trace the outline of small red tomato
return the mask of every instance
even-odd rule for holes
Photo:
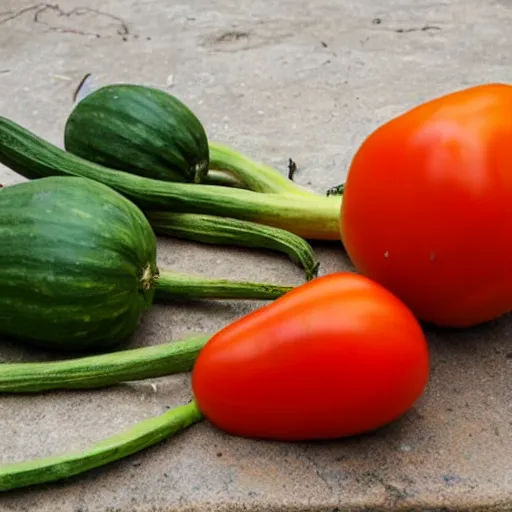
[[[446,327],[467,327],[492,320],[512,310],[512,87],[508,85],[490,84],[470,88],[439,97],[410,110],[381,126],[366,139],[357,152],[348,171],[341,210],[341,233],[343,242],[350,258],[361,273],[383,285],[403,301],[421,320]]]
[[[428,349],[422,329],[410,310],[387,290],[363,276],[353,273],[335,273],[308,282],[267,305],[236,321],[217,333],[202,350],[193,369],[192,386],[199,409],[217,427],[233,435],[263,439],[286,440],[307,440],[337,438],[361,433],[381,427],[405,413],[422,394],[427,383],[429,371]]]

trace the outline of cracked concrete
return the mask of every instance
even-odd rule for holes
[[[194,0],[182,3],[163,0],[63,0],[55,4],[0,0],[0,115],[7,116],[61,146],[63,129],[77,84],[90,71],[96,84],[125,81],[155,85],[176,94],[198,114],[212,139],[228,143],[289,173],[290,159],[296,181],[321,192],[343,181],[351,156],[368,133],[390,117],[430,97],[483,81],[509,81],[512,49],[512,1],[368,0],[339,2],[335,0],[282,0],[270,3],[263,0]],[[454,331],[429,330],[433,369],[427,393],[403,419],[371,435],[336,442],[287,444],[243,440],[223,435],[205,422],[168,441],[128,459],[62,483],[0,495],[0,511],[279,511],[512,510],[512,383],[511,317],[477,329]],[[190,399],[189,376],[180,375],[98,391],[50,393],[38,396],[7,396],[0,398],[0,451],[2,463],[83,447],[131,424]],[[303,281],[301,271],[281,255],[160,239],[159,260],[161,266],[213,276],[297,284]],[[139,346],[181,338],[193,332],[215,331],[261,303],[225,301],[152,308],[130,345]],[[316,244],[322,274],[350,267],[340,247],[334,244]],[[49,359],[49,354],[3,343],[0,348],[1,360]],[[21,179],[2,167],[0,183],[9,184]]]
[[[68,11],[64,10],[57,4],[41,3],[30,6],[17,10],[7,11],[0,14],[0,25],[12,21],[30,14],[33,23],[37,25],[42,25],[49,30],[64,33],[86,36],[92,36],[98,38],[117,35],[125,39],[130,33],[129,28],[123,20],[119,17],[96,9],[92,9],[88,7],[80,7],[74,8]],[[90,27],[89,31],[78,27]]]

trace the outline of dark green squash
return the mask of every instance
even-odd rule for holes
[[[134,331],[143,312],[151,306],[154,293],[153,283],[159,274],[156,265],[156,238],[147,220],[140,210],[123,196],[102,184],[88,179],[76,177],[47,177],[35,181],[20,183],[0,190],[0,334],[42,345],[62,348],[83,349],[111,346],[124,340]]]
[[[88,160],[110,168],[122,170],[143,176],[166,181],[187,182],[202,182],[208,171],[209,151],[207,135],[200,121],[188,107],[175,97],[161,90],[149,87],[131,84],[113,84],[95,90],[77,104],[66,121],[64,142],[66,150]]]
[[[147,219],[139,208],[110,187],[87,178],[58,176],[42,178],[0,189],[0,336],[20,339],[43,346],[75,351],[107,348],[125,341],[136,328],[142,315],[151,305],[154,299],[160,302],[202,298],[247,299],[274,299],[290,291],[292,287],[268,284],[207,278],[157,269],[156,260],[156,237]]]

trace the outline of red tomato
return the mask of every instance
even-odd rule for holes
[[[295,289],[271,303],[236,321],[219,332],[205,345],[196,362],[192,376],[193,389],[199,409],[217,427],[231,434],[247,437],[280,440],[305,440],[337,438],[361,433],[381,427],[406,412],[424,391],[429,373],[428,349],[424,335],[416,319],[407,307],[383,287],[358,274],[352,273],[337,273],[313,280]]]
[[[342,239],[349,256],[360,272],[383,285],[407,304],[419,319],[442,326],[453,327],[467,327],[494,319],[512,310],[512,86],[492,84],[469,88],[427,102],[382,125],[365,140],[353,159],[347,177],[341,212],[341,229]]]

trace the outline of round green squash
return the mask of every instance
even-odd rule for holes
[[[159,277],[156,262],[156,238],[146,218],[134,204],[107,186],[86,178],[74,177],[47,177],[0,189],[0,336],[24,340],[38,345],[68,350],[103,349],[117,344],[128,338],[136,328],[143,313],[151,306],[154,293],[154,281]]]
[[[64,141],[66,150],[88,160],[110,168],[131,172],[142,176],[167,181],[200,183],[208,172],[209,160],[209,146],[206,132],[200,121],[188,107],[175,97],[159,89],[135,84],[113,84],[95,90],[79,102],[72,111],[66,122]]]

